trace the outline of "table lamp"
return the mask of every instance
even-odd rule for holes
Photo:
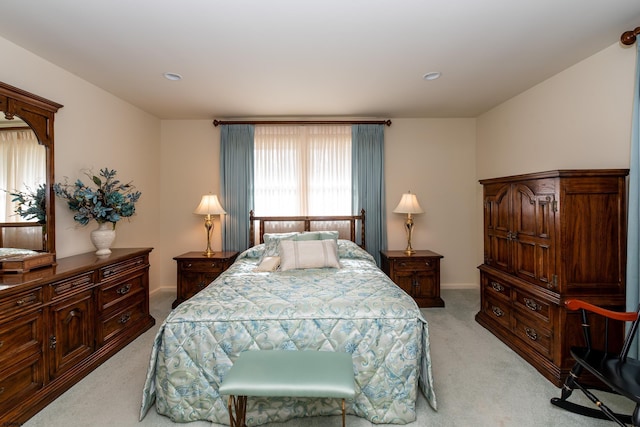
[[[210,194],[206,195],[203,195],[199,205],[194,212],[194,214],[205,215],[205,226],[207,234],[207,247],[203,255],[208,256],[212,256],[214,253],[211,248],[211,232],[213,228],[213,224],[211,219],[211,215],[226,214],[219,201],[217,195]]]
[[[408,243],[406,250],[404,252],[408,255],[415,253],[411,245],[413,225],[413,220],[412,215],[424,213],[423,209],[420,206],[416,196],[410,192],[403,194],[399,203],[393,211],[395,213],[407,214],[407,218],[405,224],[405,228],[407,233]]]

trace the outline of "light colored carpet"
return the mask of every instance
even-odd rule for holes
[[[417,404],[417,419],[410,427],[453,426],[497,427],[582,426],[607,427],[614,425],[607,421],[596,420],[569,413],[551,405],[548,399],[559,395],[559,390],[494,336],[475,322],[474,317],[479,308],[479,290],[443,290],[442,294],[447,307],[423,309],[430,328],[432,356],[438,411],[433,411],[421,394]],[[170,293],[158,293],[151,297],[151,311],[157,322],[156,326],[136,340],[28,421],[24,427],[73,427],[78,426],[107,427],[149,427],[180,426],[151,409],[142,422],[138,421],[141,393],[148,365],[150,348],[159,325],[169,312],[174,295]],[[338,416],[295,419],[285,423],[270,423],[268,427],[312,427],[341,426],[341,420]],[[354,416],[347,416],[348,427],[373,426],[370,422]],[[185,424],[190,427],[219,427],[207,421]],[[620,407],[630,414],[632,406],[614,396]],[[580,392],[574,392],[573,400],[585,403]]]

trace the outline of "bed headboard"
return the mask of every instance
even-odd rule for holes
[[[255,216],[253,211],[250,211],[250,247],[255,245],[256,231],[255,224],[258,223],[258,243],[264,243],[263,237],[265,233],[276,233],[298,231],[298,232],[311,231],[332,231],[337,230],[339,233],[339,238],[350,240],[357,243],[356,223],[360,223],[360,245],[364,250],[365,246],[365,212],[363,208],[359,215],[343,216]]]

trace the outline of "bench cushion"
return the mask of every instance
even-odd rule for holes
[[[262,350],[243,352],[225,376],[219,389],[220,395],[249,396],[312,397],[353,398],[355,393],[353,364],[351,355],[347,353],[316,351],[298,351]]]

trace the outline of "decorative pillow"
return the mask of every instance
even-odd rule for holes
[[[279,256],[278,247],[278,243],[282,240],[291,240],[300,233],[297,232],[290,233],[265,233],[263,236],[265,247],[264,252],[261,259],[261,263],[266,257],[272,257]]]
[[[264,233],[263,236],[264,243],[266,244],[272,241],[277,241],[281,239],[284,239],[291,238],[301,233],[297,232],[288,232],[286,233]]]
[[[256,269],[256,271],[263,272],[272,272],[277,270],[279,266],[281,261],[280,257],[273,257],[269,256],[271,257],[266,257],[262,259],[260,263]]]
[[[336,268],[340,268],[337,253],[337,245],[335,240],[330,239],[328,240],[317,240],[303,241],[281,240],[279,244],[279,249],[281,261],[280,270],[285,271],[292,269],[321,268],[327,267]]]
[[[310,231],[301,233],[294,237],[294,240],[325,240],[332,239],[337,241],[339,235],[339,231]]]

